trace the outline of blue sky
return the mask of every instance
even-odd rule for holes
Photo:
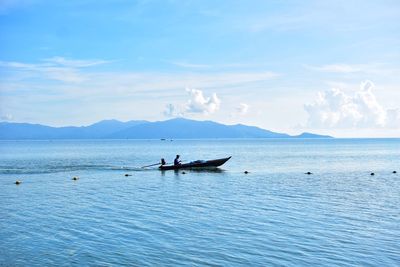
[[[178,116],[202,120],[213,120],[229,124],[242,123],[294,134],[305,131],[310,131],[343,137],[382,136],[400,136],[400,1],[147,1],[68,1],[0,0],[0,116],[2,121],[27,122],[55,125],[85,125],[104,119],[132,120],[136,119],[161,120]]]

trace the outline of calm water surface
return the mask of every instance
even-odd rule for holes
[[[66,141],[0,141],[0,266],[210,266],[400,266],[400,139],[379,139],[291,140],[275,139],[271,140],[133,141],[127,140]],[[157,162],[161,156],[171,161],[178,152],[184,160],[209,159],[233,156],[219,171],[160,172],[156,169],[141,169],[137,167]],[[16,179],[24,181],[18,187],[14,183]],[[78,181],[71,181],[72,176],[80,176]],[[304,175],[309,170],[313,175]]]

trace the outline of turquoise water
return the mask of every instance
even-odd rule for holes
[[[271,140],[216,140],[132,141],[128,140],[64,141],[0,141],[0,266],[206,266],[400,266],[400,139],[356,139],[292,140],[275,139]],[[219,171],[160,172],[156,169],[141,169],[137,167],[157,162],[161,156],[171,161],[178,152],[184,160],[209,159],[233,156]],[[21,186],[13,184],[17,179],[22,181]],[[71,180],[72,176],[80,176],[78,181]],[[313,175],[304,175],[309,170]]]

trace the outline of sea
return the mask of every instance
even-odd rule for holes
[[[0,141],[0,266],[400,266],[400,139],[265,139],[243,140],[168,140],[84,140]],[[215,159],[233,156],[220,169],[199,171],[158,171],[157,166],[144,168],[142,166],[154,164],[164,158],[171,163],[177,153],[183,161]]]

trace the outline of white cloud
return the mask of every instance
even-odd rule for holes
[[[236,110],[239,115],[243,115],[247,114],[249,107],[249,105],[244,103],[240,103],[239,106],[236,107]]]
[[[182,117],[184,115],[182,111],[178,106],[171,104],[167,104],[165,109],[163,113],[165,117]]]
[[[202,114],[207,115],[212,114],[219,110],[221,101],[214,92],[210,97],[205,97],[202,91],[197,89],[185,89],[189,94],[189,100],[183,105],[167,104],[163,114],[168,117],[182,117],[189,113],[196,114]]]
[[[14,117],[10,114],[4,114],[0,115],[0,120],[5,121],[11,121],[13,118]]]
[[[211,96],[212,97],[204,97],[203,93],[201,90],[195,89],[186,89],[190,96],[190,98],[187,104],[186,103],[186,107],[185,111],[189,113],[196,113],[211,114],[215,112],[219,109],[221,101],[220,100],[214,92]]]
[[[309,117],[307,123],[309,127],[324,128],[380,128],[385,127],[400,128],[400,112],[397,110],[385,110],[377,100],[373,92],[374,84],[370,81],[364,81],[361,85],[359,90],[355,92],[353,96],[348,95],[341,90],[334,88],[318,94],[317,99],[311,104],[306,104],[304,107]]]

